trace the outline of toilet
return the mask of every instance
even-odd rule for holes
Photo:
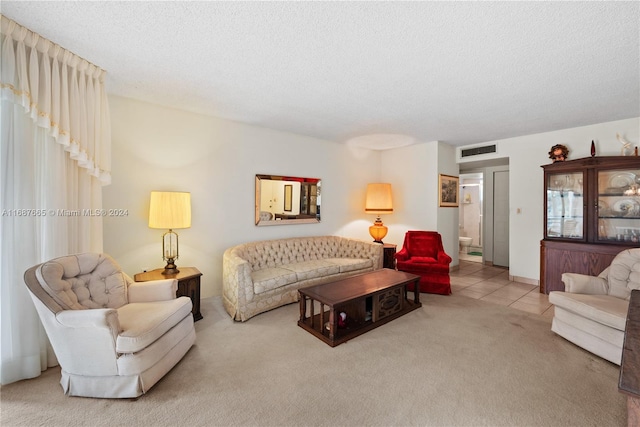
[[[471,245],[473,239],[471,237],[467,237],[459,236],[459,241],[460,251],[465,253],[469,253],[469,249]]]

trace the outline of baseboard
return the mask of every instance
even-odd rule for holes
[[[539,280],[535,279],[526,278],[518,276],[515,276],[509,275],[509,280],[532,285],[538,286],[540,285]]]
[[[538,279],[534,279],[516,276],[509,275],[509,280],[512,281],[523,283],[540,287],[540,283]],[[493,267],[494,265],[492,261],[485,260],[482,265]],[[456,271],[460,269],[459,264],[454,266],[450,266],[450,272]],[[506,268],[508,267],[497,266],[500,268]]]

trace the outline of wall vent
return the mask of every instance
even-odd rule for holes
[[[479,155],[483,154],[494,153],[496,152],[496,145],[494,144],[495,145],[491,145],[466,149],[462,149],[461,152],[461,156],[462,158],[466,157]]]

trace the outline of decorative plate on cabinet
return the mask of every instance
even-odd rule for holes
[[[618,201],[614,204],[613,209],[616,213],[622,216],[636,216],[640,214],[640,204],[638,201],[631,199],[626,199]]]
[[[635,182],[636,176],[634,173],[628,172],[622,172],[614,175],[609,179],[609,183],[610,187],[617,188],[624,188],[629,186]]]

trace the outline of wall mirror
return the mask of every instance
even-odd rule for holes
[[[302,223],[315,223],[320,222],[321,191],[321,178],[311,178],[257,174],[255,180],[255,222],[257,226],[280,225]]]

